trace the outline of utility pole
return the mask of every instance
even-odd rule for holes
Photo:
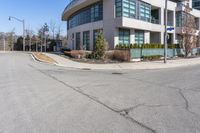
[[[167,63],[167,47],[168,49],[167,42],[167,22],[168,16],[167,18],[168,14],[168,9],[167,11],[168,5],[168,0],[165,0],[165,10],[164,23],[165,27],[164,40],[164,63]]]

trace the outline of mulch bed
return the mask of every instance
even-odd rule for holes
[[[103,60],[89,59],[84,58],[82,59],[68,58],[71,59],[73,61],[84,63],[93,64],[109,64],[122,63],[122,62],[114,60],[111,60],[107,59]]]

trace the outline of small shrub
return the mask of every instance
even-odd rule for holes
[[[82,50],[71,50],[73,51],[68,52],[70,51],[65,51],[64,53],[65,55],[70,57],[73,58],[84,58],[86,56],[86,52]]]
[[[107,51],[105,54],[105,58],[108,59],[113,60],[114,56],[114,51]]]
[[[127,45],[122,44],[116,45],[116,47],[114,48],[119,49],[131,49],[129,48],[134,49],[140,49],[138,48],[147,49],[163,49],[164,47],[164,45],[162,44],[157,44],[151,43],[153,44],[130,44],[130,46],[126,44]],[[180,48],[180,45],[178,44],[169,44],[168,47],[169,49]]]
[[[130,49],[130,46],[127,44],[118,44],[120,45],[116,45],[115,49],[120,50]]]
[[[141,48],[141,46],[137,44],[131,44],[130,47],[132,49],[136,49]]]
[[[113,57],[113,59],[120,61],[130,61],[130,50],[114,50]]]
[[[168,48],[173,49],[177,48],[178,50],[180,47],[180,45],[178,44],[168,44]]]
[[[95,57],[95,53],[93,52],[86,52],[86,54],[85,58],[90,59],[94,59]]]

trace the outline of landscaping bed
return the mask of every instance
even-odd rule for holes
[[[120,61],[105,59],[107,60],[101,60],[91,59],[87,59],[85,58],[81,59],[69,58],[73,61],[79,62],[83,63],[94,64],[108,64],[121,63]]]
[[[77,62],[79,62],[93,64],[106,64],[119,63],[123,62],[122,60],[118,60],[114,59],[114,51],[107,51],[105,55],[105,58],[103,59],[96,59],[91,51],[77,50],[73,50],[71,51],[65,51],[64,54],[66,58],[67,56],[67,58]]]
[[[55,64],[56,62],[56,61],[49,57],[41,53],[37,52],[34,52],[32,53],[36,60],[48,63]]]

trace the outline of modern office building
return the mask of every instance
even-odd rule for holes
[[[67,6],[64,11],[62,15],[62,20],[67,22],[68,46],[72,49],[78,49],[93,50],[95,43],[96,36],[97,36],[99,31],[102,31],[105,37],[109,44],[109,48],[112,49],[118,44],[134,44],[155,43],[164,44],[164,34],[165,30],[164,25],[164,18],[165,0],[72,0]],[[184,2],[173,0],[174,1],[168,0],[168,22],[167,20],[168,27],[168,38],[167,42],[170,44],[178,43],[180,40],[180,33],[182,33],[182,20],[184,13],[185,6],[188,4],[192,7],[192,1]],[[200,11],[194,9],[190,12],[195,18],[199,30],[200,28]]]
[[[200,10],[200,0],[194,0],[192,1],[193,5],[193,8]]]

